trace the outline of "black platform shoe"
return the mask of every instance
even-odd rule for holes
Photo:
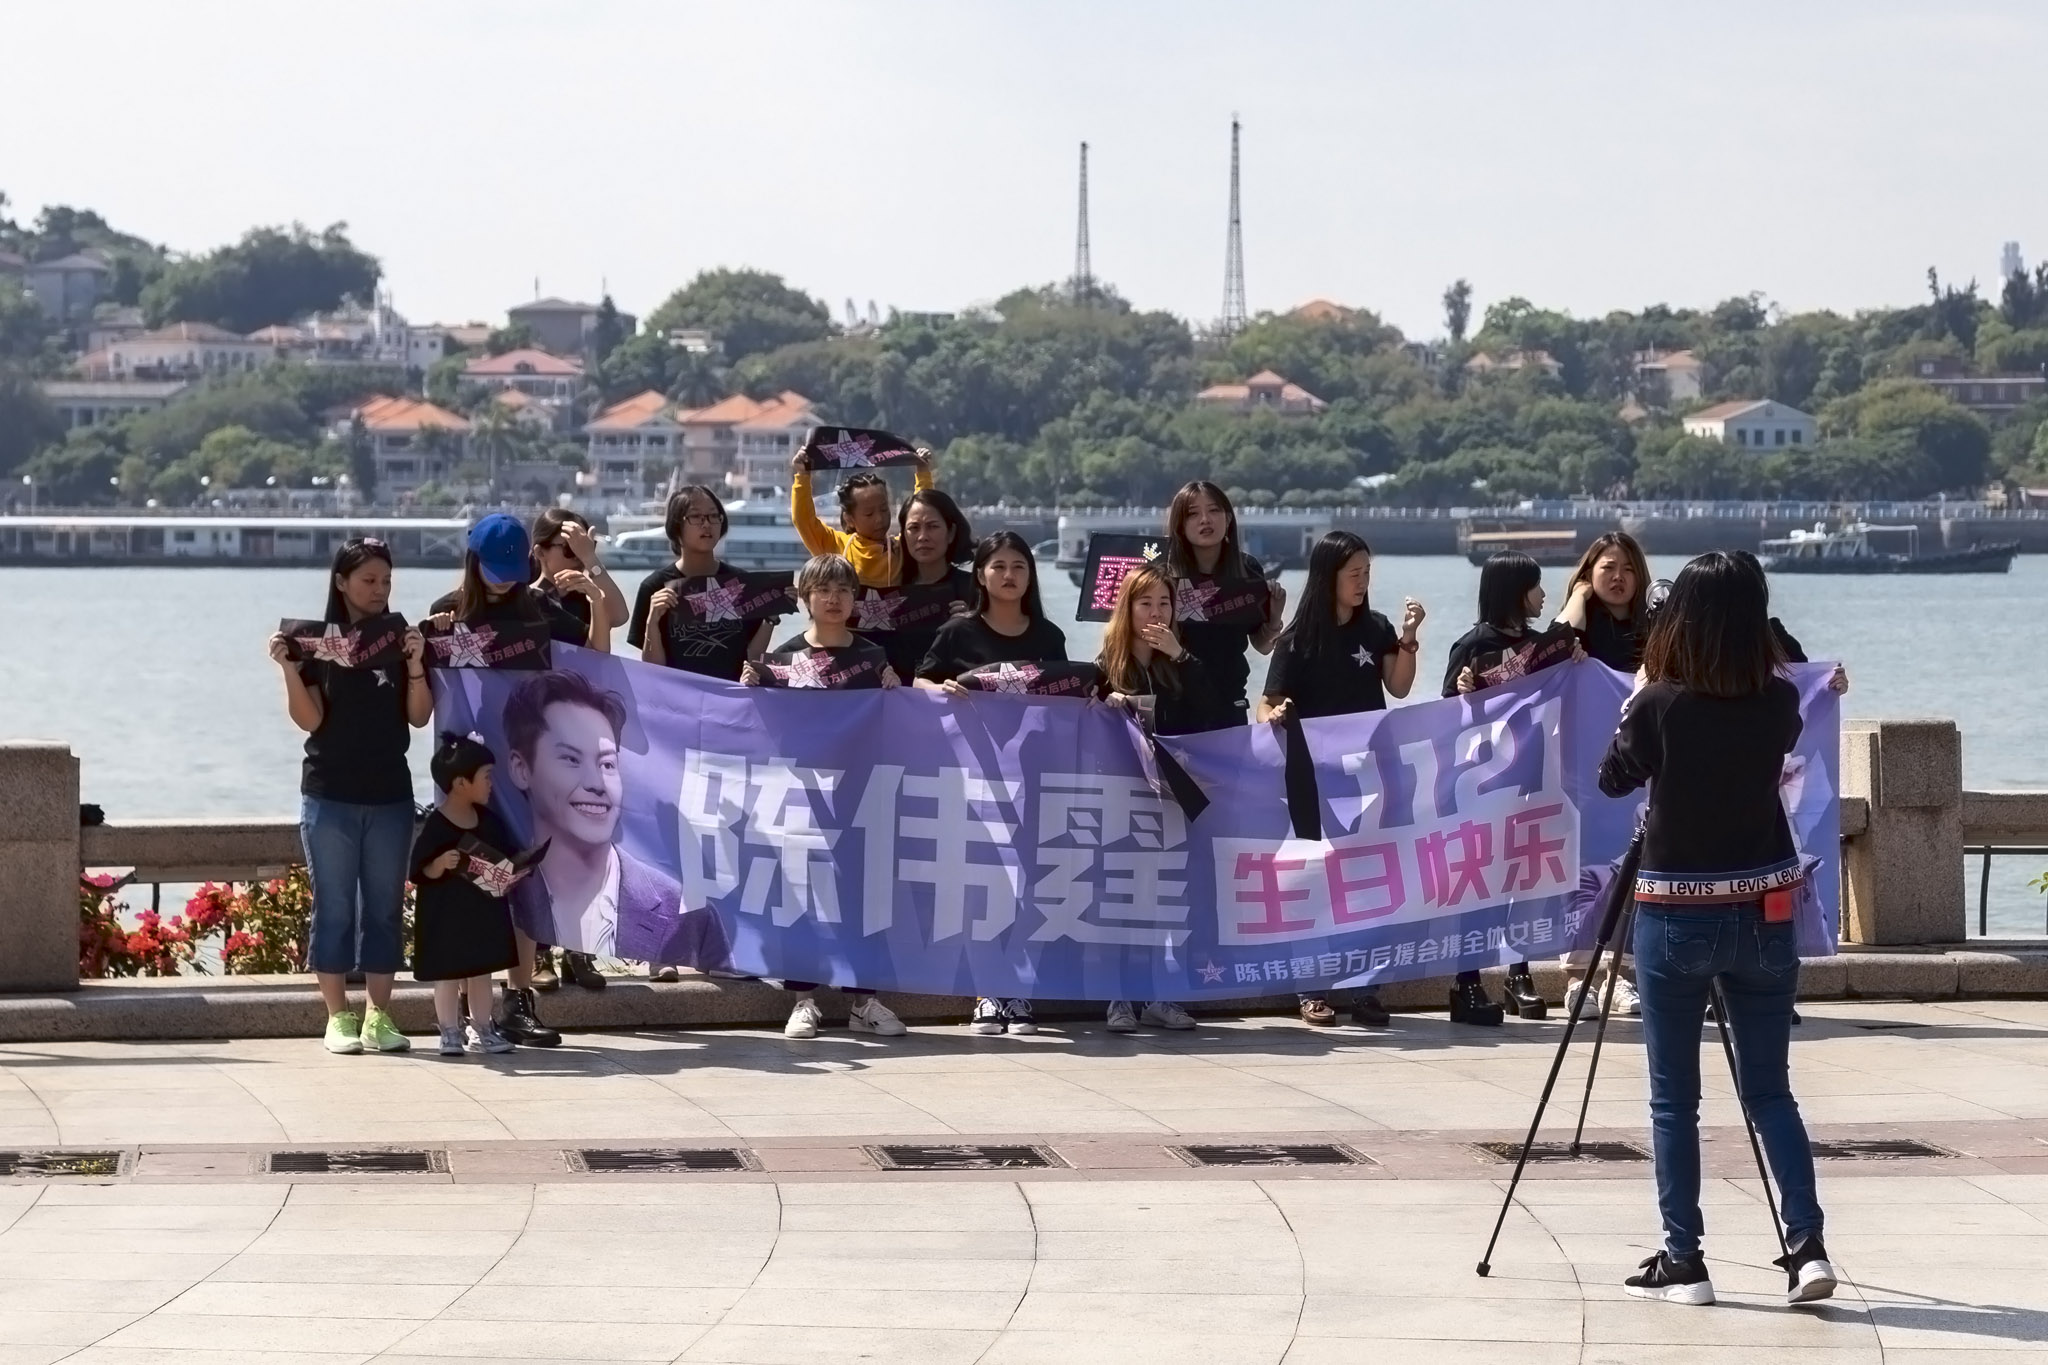
[[[1507,974],[1504,989],[1505,1010],[1525,1020],[1541,1020],[1547,1017],[1547,1005],[1535,988],[1527,963],[1523,963],[1511,968]]]
[[[1482,1026],[1498,1026],[1503,1022],[1504,1014],[1502,1007],[1488,997],[1477,973],[1467,976],[1461,974],[1449,993],[1450,1020],[1454,1023]]]

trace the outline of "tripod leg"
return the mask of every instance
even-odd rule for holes
[[[1570,1149],[1574,1157],[1579,1156],[1592,1092],[1616,989],[1624,943],[1628,942],[1635,910],[1631,901],[1617,928],[1614,962],[1609,967],[1582,1104]],[[1588,992],[1593,978],[1588,975]]]
[[[1477,1275],[1485,1278],[1490,1272],[1490,1260],[1536,1139],[1543,1115],[1562,1067],[1567,1049],[1583,1008],[1587,992],[1582,992],[1567,1017],[1565,1030],[1552,1063],[1501,1208],[1484,1254],[1477,1266]],[[1591,969],[1597,972],[1609,946],[1604,940],[1596,949]]]
[[[1755,1127],[1750,1115],[1747,1097],[1743,1094],[1736,1054],[1729,1029],[1727,999],[1717,977],[1711,985],[1719,1034],[1731,1072],[1731,1077],[1749,1141],[1758,1170],[1763,1193],[1782,1255],[1789,1256],[1789,1248],[1773,1192],[1771,1180]]]

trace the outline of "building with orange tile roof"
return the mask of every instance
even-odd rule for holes
[[[738,451],[737,426],[765,409],[770,405],[742,394],[733,394],[703,408],[677,411],[677,419],[682,431],[681,463],[685,481],[716,486],[727,483],[737,467]]]
[[[546,408],[556,429],[567,430],[585,381],[582,362],[566,359],[535,348],[523,348],[499,355],[480,357],[464,364],[462,380],[495,391],[516,390]]]
[[[336,423],[334,433],[338,439],[367,441],[376,472],[379,497],[412,491],[429,482],[447,482],[468,453],[471,424],[461,416],[422,399],[401,396],[379,395],[367,399]]]
[[[1242,383],[1213,385],[1196,394],[1194,401],[1200,407],[1240,413],[1271,412],[1285,416],[1310,416],[1324,411],[1329,405],[1323,400],[1271,370],[1264,370]]]
[[[589,466],[601,498],[635,501],[647,495],[650,485],[662,484],[683,464],[684,428],[668,396],[653,389],[606,407],[583,427],[589,446]]]
[[[269,344],[238,335],[217,326],[201,322],[178,323],[112,342],[105,349],[107,374],[114,379],[168,379],[242,373],[255,370],[273,358],[275,351]]]
[[[753,415],[735,424],[736,450],[735,466],[727,476],[728,484],[744,497],[772,497],[788,488],[793,457],[809,432],[820,420],[812,401],[795,391],[785,391],[760,406]]]

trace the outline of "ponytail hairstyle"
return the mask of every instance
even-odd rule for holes
[[[1016,531],[1004,530],[989,535],[977,544],[972,563],[972,571],[977,591],[976,612],[980,615],[988,610],[991,600],[982,576],[984,568],[996,554],[1006,549],[1013,550],[1022,555],[1027,565],[1028,581],[1021,608],[1032,621],[1044,620],[1036,562],[1028,543]]]
[[[1145,679],[1135,660],[1135,647],[1139,642],[1133,619],[1133,605],[1138,596],[1150,590],[1164,590],[1170,603],[1175,600],[1175,580],[1164,568],[1148,563],[1132,570],[1122,579],[1113,613],[1105,628],[1098,663],[1110,691],[1134,694],[1145,689]],[[1174,662],[1156,655],[1150,668],[1152,678],[1169,693],[1178,695],[1181,681]]]
[[[1177,576],[1188,577],[1199,572],[1193,548],[1185,538],[1184,527],[1198,500],[1205,496],[1216,502],[1227,519],[1215,576],[1226,580],[1242,580],[1250,577],[1242,550],[1239,529],[1233,506],[1223,488],[1208,480],[1193,480],[1183,485],[1171,500],[1166,519],[1166,557],[1169,566]]]
[[[381,539],[355,536],[338,547],[331,561],[324,621],[346,625],[349,621],[348,608],[340,586],[340,581],[350,576],[367,562],[380,559],[388,569],[394,566],[389,546]]]
[[[1325,655],[1334,648],[1338,626],[1335,583],[1341,571],[1355,555],[1364,554],[1370,559],[1371,552],[1366,541],[1348,531],[1333,531],[1324,535],[1311,550],[1305,586],[1292,618],[1275,647],[1292,649],[1298,657],[1313,658]],[[1356,609],[1360,614],[1370,610],[1369,598]]]
[[[438,736],[436,748],[430,761],[430,773],[437,789],[445,793],[451,791],[455,780],[472,777],[483,768],[494,765],[495,759],[490,748],[476,734],[464,735],[444,730]]]
[[[1482,567],[1478,596],[1478,617],[1480,623],[1504,630],[1524,631],[1531,620],[1526,608],[1527,594],[1541,585],[1541,569],[1534,559],[1519,551],[1501,551],[1490,556]]]

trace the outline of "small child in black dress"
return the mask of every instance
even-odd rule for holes
[[[417,890],[412,970],[417,980],[434,983],[441,1056],[460,1055],[465,1052],[503,1053],[515,1047],[492,1023],[493,973],[510,968],[519,958],[505,893],[509,889],[508,862],[491,859],[491,851],[508,861],[518,845],[509,828],[488,808],[494,760],[491,750],[478,739],[443,733],[429,767],[442,799],[425,820],[413,846],[410,876]],[[470,1027],[465,1041],[462,996],[467,996]],[[472,836],[484,849],[464,850],[461,843]]]

